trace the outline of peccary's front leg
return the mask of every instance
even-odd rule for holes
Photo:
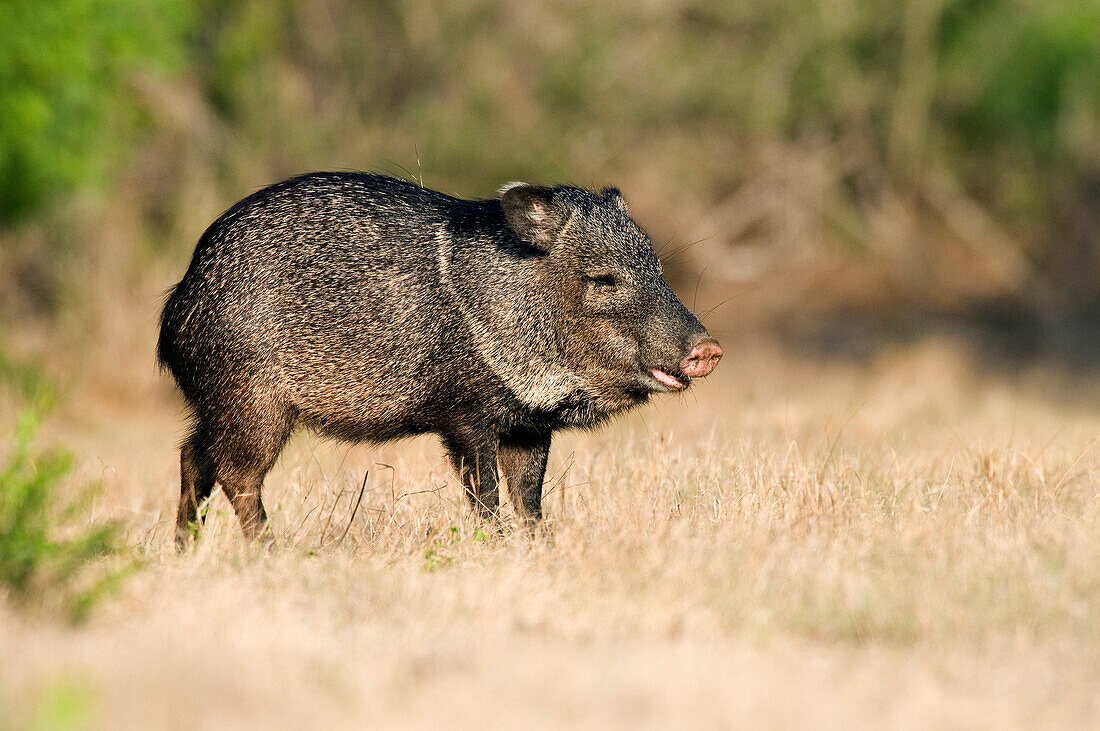
[[[467,495],[472,507],[481,519],[488,519],[495,516],[499,505],[497,465],[497,454],[498,440],[495,435],[487,434],[443,435],[444,445],[450,457],[456,473],[465,487]]]
[[[515,510],[520,519],[530,527],[542,518],[542,498],[543,484],[551,440],[551,434],[532,431],[518,431],[501,436],[499,450],[500,466],[508,485],[509,494]]]

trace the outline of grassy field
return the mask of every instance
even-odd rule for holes
[[[0,14],[0,398],[0,729],[389,725],[550,726],[1100,727],[1100,378],[1066,370],[1093,368],[1100,350],[1100,0],[760,1],[364,3],[347,0],[60,0],[7,4]],[[183,407],[153,361],[157,313],[207,224],[239,198],[296,172],[355,168],[393,173],[466,198],[489,196],[509,179],[620,187],[660,252],[673,287],[722,341],[728,355],[715,375],[678,399],[667,397],[597,433],[560,437],[550,458],[547,532],[532,541],[518,534],[475,525],[434,441],[350,447],[299,435],[269,477],[265,499],[279,547],[266,555],[243,544],[226,500],[216,493],[205,538],[185,556],[171,549]],[[15,417],[49,391],[58,393],[35,444],[70,449],[75,461],[59,485],[66,495],[98,482],[103,493],[71,523],[38,506],[58,542],[107,520],[119,521],[132,574],[77,625],[64,618],[61,590],[23,602],[9,567],[60,560],[41,533],[21,544],[7,521],[23,488],[66,462],[46,460],[9,478]],[[1026,358],[1061,361],[1020,368]]]
[[[715,376],[678,400],[667,398],[596,434],[567,435],[555,443],[547,486],[548,534],[535,540],[474,525],[433,441],[352,447],[296,437],[269,478],[265,498],[279,544],[269,555],[244,545],[224,497],[211,501],[207,534],[193,552],[178,556],[171,548],[180,408],[164,382],[152,390],[161,396],[122,409],[101,400],[75,398],[50,422],[45,437],[68,442],[79,456],[74,483],[98,478],[105,491],[87,517],[120,517],[146,563],[76,627],[42,614],[0,610],[0,715],[7,725],[128,727],[359,726],[368,721],[414,726],[673,726],[1074,727],[1100,723],[1100,518],[1097,387],[1036,371],[1010,374],[977,370],[951,345],[931,343],[881,355],[864,365],[803,361],[753,341],[726,342],[728,356]]]

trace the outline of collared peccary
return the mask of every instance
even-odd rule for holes
[[[476,512],[491,517],[498,507],[498,464],[518,515],[531,524],[541,517],[542,485],[552,433],[562,428],[595,426],[613,414],[646,402],[652,393],[678,391],[714,370],[722,349],[668,287],[647,235],[635,224],[619,191],[509,183],[494,200],[460,200],[399,179],[364,173],[314,173],[281,182],[243,199],[218,218],[200,238],[187,273],[169,294],[162,317],[157,355],[175,378],[193,412],[194,427],[182,445],[177,543],[184,545],[201,501],[220,483],[249,538],[259,535],[267,524],[260,487],[296,424],[348,441],[382,441],[423,433],[438,433]]]

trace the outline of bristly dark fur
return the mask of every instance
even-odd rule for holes
[[[424,433],[439,434],[479,514],[492,515],[498,506],[498,463],[519,515],[531,522],[540,519],[543,476],[552,433],[567,427],[591,427],[665,389],[649,374],[654,367],[676,375],[681,359],[707,332],[666,285],[648,237],[632,220],[619,191],[509,184],[492,200],[462,201],[403,180],[363,173],[312,173],[281,182],[243,199],[218,218],[200,238],[186,274],[168,296],[161,320],[158,357],[173,375],[194,413],[194,427],[181,448],[181,493],[177,535],[181,545],[197,518],[196,507],[220,483],[248,535],[255,536],[267,522],[260,497],[263,479],[297,424],[346,441],[382,441]]]

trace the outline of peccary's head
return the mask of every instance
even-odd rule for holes
[[[680,391],[689,387],[692,378],[708,376],[722,356],[722,349],[664,281],[660,263],[645,232],[632,219],[621,193],[613,187],[597,193],[569,186],[542,187],[513,182],[500,191],[500,204],[506,228],[491,256],[480,250],[472,255],[470,297],[463,298],[479,312],[477,318],[489,334],[485,342],[495,368],[532,405],[546,406],[583,395],[599,414],[643,403],[651,393]]]

